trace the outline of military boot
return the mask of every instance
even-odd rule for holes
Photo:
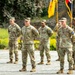
[[[73,70],[70,70],[66,73],[69,74],[73,74]]]
[[[18,64],[18,61],[15,61],[14,64]]]
[[[11,58],[9,62],[6,63],[13,63],[13,60]]]
[[[60,59],[59,58],[55,61],[59,61]]]
[[[40,65],[44,64],[44,62],[42,61],[37,64]]]
[[[75,65],[73,65],[73,70],[75,70]]]
[[[46,64],[46,65],[50,65],[51,64],[50,61],[50,59]]]
[[[23,68],[20,70],[18,71],[22,72],[26,71],[26,67],[24,65]]]
[[[63,73],[63,69],[61,69],[56,73],[58,74],[62,74]]]
[[[35,72],[36,70],[36,68],[31,68],[33,69],[29,72]]]

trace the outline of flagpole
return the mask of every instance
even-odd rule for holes
[[[56,23],[58,23],[58,0],[57,0],[56,5]]]
[[[73,0],[71,0],[72,4],[71,2],[71,26],[72,28],[72,24],[73,16]]]

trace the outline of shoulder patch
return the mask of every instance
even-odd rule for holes
[[[74,31],[72,31],[71,34],[74,35]]]

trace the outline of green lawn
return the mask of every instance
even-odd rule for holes
[[[8,38],[8,33],[7,29],[0,28],[0,39],[3,39]]]

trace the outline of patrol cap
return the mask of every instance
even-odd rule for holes
[[[64,20],[68,21],[67,20],[64,16],[61,20],[62,21],[66,21]]]
[[[14,20],[15,22],[15,17],[12,17],[8,20]]]
[[[57,21],[59,22],[63,21],[61,20]]]
[[[42,22],[46,23],[46,20],[45,19],[41,21],[42,24]]]
[[[32,19],[28,17],[28,18],[23,19],[26,21],[30,21]]]
[[[73,19],[75,22],[75,17]]]

